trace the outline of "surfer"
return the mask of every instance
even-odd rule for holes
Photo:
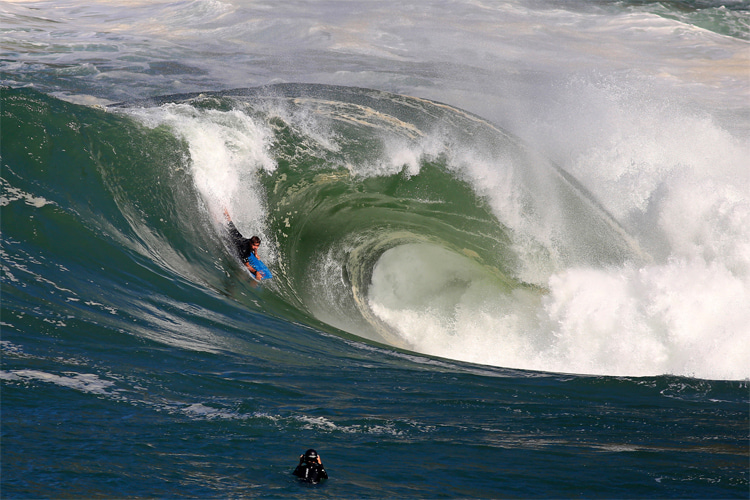
[[[261,243],[259,236],[253,236],[250,238],[244,238],[234,225],[227,210],[224,208],[224,214],[227,221],[229,234],[232,241],[236,249],[238,256],[242,262],[259,282],[264,278],[268,278],[271,276],[264,276],[264,272],[251,264],[251,262],[261,262],[257,255],[257,251]]]
[[[316,484],[323,480],[329,478],[324,468],[320,457],[315,449],[308,449],[304,455],[300,455],[299,463],[293,473],[296,476],[301,480],[309,483]]]

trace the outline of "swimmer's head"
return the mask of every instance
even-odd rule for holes
[[[317,453],[314,449],[310,449],[305,452],[304,457],[305,462],[310,463],[317,463],[319,458]]]

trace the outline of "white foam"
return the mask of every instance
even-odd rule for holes
[[[146,124],[152,126],[167,125],[188,143],[193,181],[216,220],[221,220],[224,207],[228,210],[239,230],[247,236],[256,234],[267,240],[265,232],[265,219],[266,211],[258,175],[263,172],[272,172],[277,166],[269,151],[271,132],[263,125],[257,123],[248,115],[240,110],[223,111],[199,110],[187,104],[168,104],[159,108],[128,111]]]
[[[511,295],[470,274],[459,295],[446,300],[452,289],[444,263],[451,258],[435,259],[425,252],[385,253],[375,269],[370,299],[373,311],[419,352],[497,366],[579,373],[638,376],[671,374],[720,379],[750,378],[750,234],[750,148],[712,119],[675,106],[661,107],[659,113],[629,93],[624,99],[622,89],[609,89],[614,97],[603,111],[610,112],[594,139],[582,138],[573,107],[565,112],[568,127],[557,124],[559,137],[550,139],[558,148],[567,133],[575,145],[566,161],[568,167],[647,249],[654,261],[642,265],[628,262],[605,268],[584,264],[571,267],[527,253],[521,256],[536,274],[520,277],[543,285],[550,291],[538,300]],[[555,212],[566,208],[552,198],[538,221],[527,218],[521,209],[526,190],[541,200],[547,192],[543,184],[521,184],[513,177],[512,167],[463,153],[452,159],[479,194],[487,196],[498,218],[515,232],[546,243],[544,232],[555,229]],[[586,112],[579,120],[592,118]]]
[[[66,373],[65,375],[58,375],[36,370],[13,370],[9,371],[0,371],[0,378],[6,380],[35,380],[50,383],[64,387],[74,389],[82,392],[96,394],[110,394],[110,388],[114,386],[114,382],[104,380],[93,374]]]
[[[313,417],[305,415],[300,415],[293,418],[303,423],[303,428],[309,430],[326,433],[339,432],[349,434],[361,434],[379,436],[403,436],[412,431],[423,432],[434,432],[435,426],[426,425],[413,420],[391,421],[374,420],[363,424],[357,424],[347,425],[337,424],[324,417]]]
[[[15,201],[24,200],[26,204],[37,208],[41,208],[49,204],[55,204],[55,203],[46,199],[23,191],[10,185],[7,180],[0,178],[0,187],[2,187],[2,191],[0,193],[0,206],[6,206]]]
[[[245,417],[237,413],[214,408],[200,403],[195,403],[189,405],[182,410],[189,415],[195,417],[209,420],[214,419],[224,419],[231,420],[243,418]]]
[[[588,366],[596,372],[637,375],[667,373],[712,378],[742,379],[750,376],[750,236],[750,147],[711,118],[677,105],[654,102],[650,95],[638,95],[621,82],[621,86],[595,89],[594,95],[610,95],[606,107],[596,106],[602,116],[595,144],[572,133],[579,149],[568,159],[569,169],[635,235],[654,257],[654,263],[637,268],[627,265],[609,269],[565,269],[550,278],[550,294],[544,307],[555,333],[578,352],[568,368],[577,371]],[[572,108],[565,113],[569,131],[580,131]],[[628,339],[629,346],[618,339]]]
[[[500,290],[480,281],[471,283],[453,297],[448,282],[433,289],[429,279],[411,280],[408,286],[421,289],[399,304],[395,299],[405,295],[385,291],[380,269],[376,271],[374,289],[371,296],[373,311],[385,322],[398,331],[414,350],[443,357],[497,366],[563,372],[637,376],[673,374],[715,379],[741,379],[747,377],[749,311],[747,305],[750,301],[747,285],[719,266],[682,262],[664,266],[614,270],[571,269],[554,276],[550,281],[550,293],[540,301],[529,293],[506,295]],[[415,296],[430,300],[428,305],[415,303]],[[398,289],[401,280],[387,285]],[[389,298],[378,301],[380,294]]]

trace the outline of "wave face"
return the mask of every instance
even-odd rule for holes
[[[188,169],[209,219],[220,220],[223,207],[227,206],[245,232],[260,234],[268,243],[263,251],[279,276],[272,288],[279,299],[331,326],[362,337],[420,353],[502,367],[614,375],[655,375],[667,373],[716,378],[740,378],[746,375],[741,329],[728,328],[718,336],[715,328],[681,329],[696,311],[675,311],[681,304],[669,304],[662,310],[647,310],[655,292],[666,296],[676,292],[680,281],[650,283],[649,272],[676,272],[675,266],[660,267],[575,179],[527,148],[511,135],[474,115],[440,103],[364,89],[286,84],[261,88],[159,98],[118,107],[150,128],[167,127],[187,147]],[[739,325],[748,313],[727,311],[726,321]],[[698,343],[708,347],[699,360],[692,353]],[[636,290],[628,275],[641,275]]]

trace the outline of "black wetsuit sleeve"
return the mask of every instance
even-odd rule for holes
[[[227,221],[227,232],[235,248],[237,256],[242,262],[245,262],[252,251],[250,241],[242,236],[232,221]]]
[[[293,473],[294,475],[298,477],[303,478],[305,477],[305,467],[301,464],[296,467],[296,468]]]
[[[235,226],[232,221],[228,221],[227,226],[228,233],[234,245],[238,247],[242,243],[244,239],[242,235]]]

